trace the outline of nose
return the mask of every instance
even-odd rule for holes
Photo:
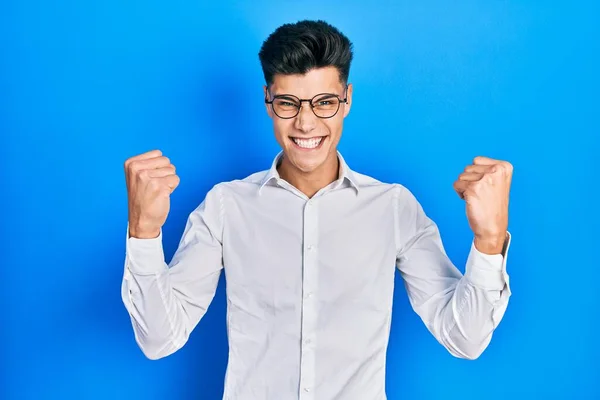
[[[310,104],[303,104],[300,109],[298,114],[295,119],[295,128],[301,131],[306,133],[310,132],[316,128],[317,122],[317,118],[311,108]]]

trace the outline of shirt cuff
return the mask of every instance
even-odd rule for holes
[[[164,259],[164,255],[162,243],[162,227],[158,237],[143,239],[129,236],[129,224],[127,224],[126,239],[126,255],[127,267],[133,274],[140,275],[152,275],[161,272],[167,268]]]
[[[471,249],[467,260],[465,276],[474,285],[481,288],[491,290],[502,290],[509,285],[509,277],[506,271],[506,262],[511,240],[511,234],[507,231],[507,236],[506,243],[503,254],[486,254],[477,250],[473,241],[471,245]]]

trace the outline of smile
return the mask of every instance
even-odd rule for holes
[[[303,149],[315,149],[319,147],[325,137],[326,136],[323,136],[319,137],[315,137],[306,139],[293,137],[290,137],[295,144],[299,147]]]

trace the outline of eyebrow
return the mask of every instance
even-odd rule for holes
[[[318,93],[311,97],[312,98],[317,97],[315,96],[330,97],[334,97],[338,96],[341,97],[343,96],[332,92],[321,92],[323,93]],[[298,96],[290,94],[285,93],[283,94],[272,94],[273,97],[293,99],[295,98],[299,98]]]
[[[316,96],[323,95],[321,96],[325,98],[330,97],[342,97],[342,96],[335,93],[334,93],[324,92],[326,93],[321,93],[316,95]]]
[[[289,94],[274,94],[273,97],[282,98],[286,98],[292,100],[296,99],[299,97]]]

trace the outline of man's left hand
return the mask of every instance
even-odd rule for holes
[[[453,185],[456,192],[466,203],[466,212],[469,224],[474,233],[474,245],[480,252],[488,254],[500,254],[507,236],[509,196],[513,170],[513,166],[507,161],[497,160],[482,156],[474,157],[473,164],[466,166]]]

